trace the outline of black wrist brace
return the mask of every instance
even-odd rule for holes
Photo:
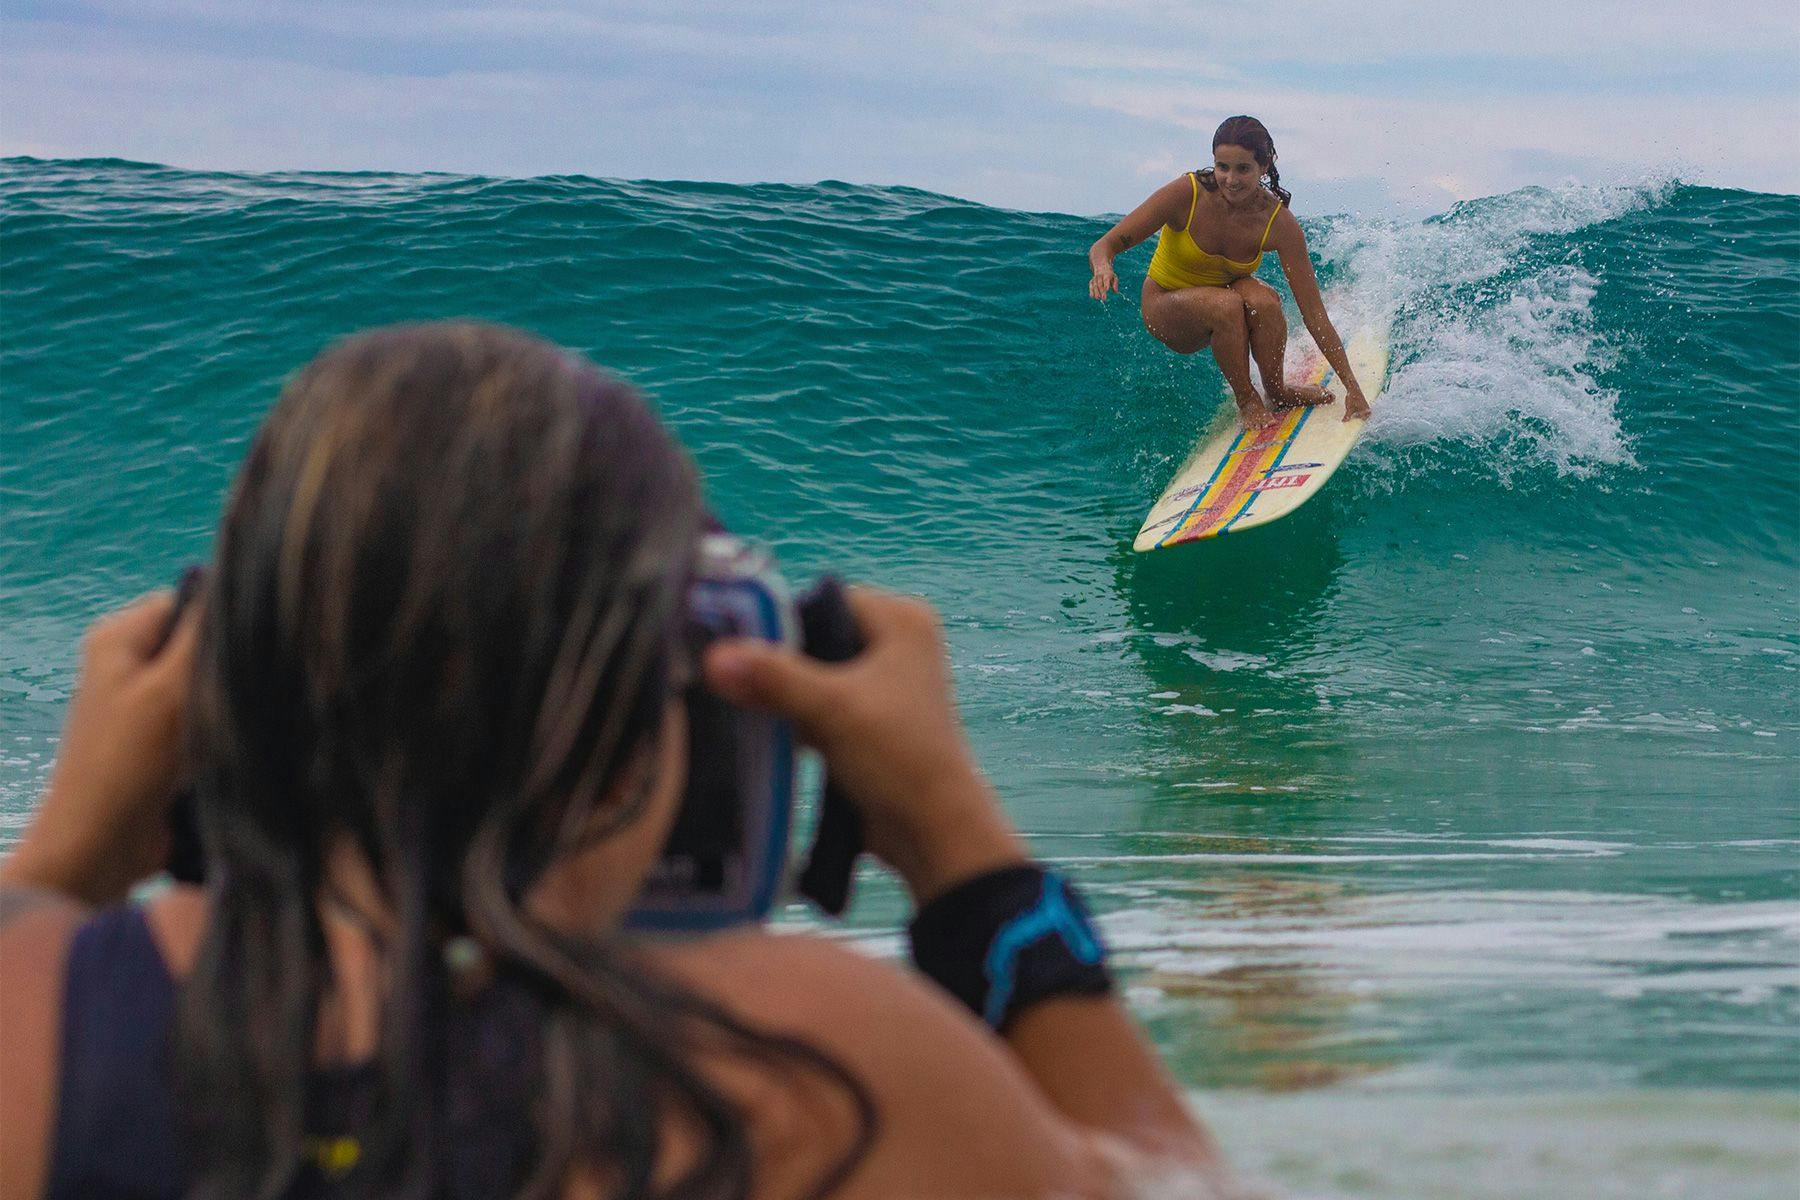
[[[1001,1031],[1029,1004],[1056,995],[1105,993],[1112,987],[1102,945],[1083,904],[1066,881],[1034,863],[997,869],[959,884],[921,907],[909,926],[913,959],[919,969],[955,996],[996,1031]]]

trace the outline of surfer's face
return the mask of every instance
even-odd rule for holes
[[[1258,186],[1264,170],[1251,151],[1239,146],[1222,144],[1214,148],[1214,177],[1218,185],[1228,199],[1237,200],[1246,197]]]

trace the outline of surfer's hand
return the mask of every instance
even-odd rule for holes
[[[51,779],[33,822],[0,873],[5,882],[54,890],[94,906],[122,901],[131,886],[160,868],[168,853],[168,811],[175,795],[197,620],[185,613],[164,645],[163,636],[174,609],[173,593],[160,593],[95,622],[85,636],[80,670]]]
[[[786,715],[803,738],[821,752],[833,779],[841,783],[863,816],[869,850],[898,870],[919,903],[978,873],[1027,858],[1025,849],[977,764],[957,714],[942,631],[934,610],[921,600],[855,587],[847,596],[867,648],[845,663],[823,663],[776,644],[750,639],[722,640],[708,648],[703,664],[708,683],[727,700]]]
[[[1096,268],[1090,283],[1090,297],[1097,300],[1104,301],[1109,293],[1117,293],[1119,289],[1118,279],[1115,272],[1110,268]]]
[[[1371,413],[1371,409],[1359,386],[1353,384],[1346,387],[1345,413],[1343,421],[1369,417]]]

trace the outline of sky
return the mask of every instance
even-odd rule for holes
[[[1800,4],[1760,0],[1717,5],[1685,0],[1270,1],[1251,5],[1143,0],[906,0],[899,2],[764,0],[495,0],[0,0],[0,155],[125,158],[200,169],[440,171],[498,175],[580,174],[624,178],[903,184],[1013,208],[1090,214],[1124,212],[1181,171],[1208,161],[1210,131],[1227,115],[1250,112],[1270,127],[1296,211],[1420,214],[1531,184],[1685,182],[1794,193],[1800,182]]]

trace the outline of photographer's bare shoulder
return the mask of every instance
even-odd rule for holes
[[[908,1195],[1100,1198],[1118,1195],[1117,1163],[1104,1141],[1058,1114],[1005,1047],[948,996],[918,975],[838,941],[803,933],[754,929],[654,948],[654,961],[683,983],[760,1030],[802,1039],[834,1058],[867,1088],[877,1113],[877,1134],[869,1154],[836,1200]],[[740,1066],[726,1071],[754,1114],[759,1134],[788,1154],[809,1143],[823,1154],[840,1139],[821,1139],[820,1114],[833,1131],[853,1128],[854,1111],[843,1091],[820,1080],[777,1079]]]

